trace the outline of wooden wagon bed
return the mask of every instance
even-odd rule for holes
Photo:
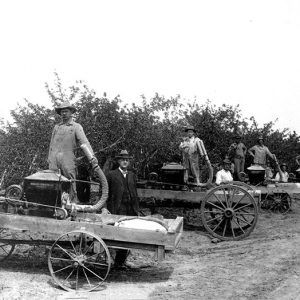
[[[183,229],[183,217],[178,217],[175,219],[164,219],[164,222],[168,225],[168,229],[166,233],[162,232],[142,229],[136,229],[112,226],[112,224],[118,221],[122,216],[116,215],[107,215],[81,214],[77,216],[75,221],[65,220],[58,220],[40,217],[19,215],[15,214],[0,213],[0,228],[4,228],[12,230],[26,232],[26,231],[39,234],[45,234],[50,238],[48,242],[52,244],[54,240],[64,233],[76,230],[84,230],[96,234],[104,240],[108,247],[118,248],[137,249],[149,250],[156,251],[158,260],[163,259],[165,251],[174,251],[180,240]],[[28,244],[29,240],[18,240],[14,242],[20,244],[24,243]],[[40,242],[44,244],[48,243],[44,240],[39,240],[32,243]]]
[[[123,219],[125,216],[113,215],[103,215],[79,213],[72,219],[59,220],[50,218],[23,215],[0,212],[0,261],[10,256],[13,252],[16,245],[23,244],[33,245],[38,244],[50,246],[48,257],[48,264],[49,270],[55,282],[63,288],[70,291],[75,290],[81,290],[90,291],[99,287],[104,281],[108,275],[112,264],[110,248],[118,249],[119,253],[123,249],[137,249],[154,251],[156,259],[160,261],[165,258],[165,252],[170,251],[174,251],[180,240],[183,229],[183,217],[178,217],[175,219],[167,219],[161,220],[164,225],[163,230],[156,230],[129,228],[113,225]],[[150,220],[146,217],[139,219],[145,219]]]

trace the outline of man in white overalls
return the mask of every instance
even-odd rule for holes
[[[59,107],[55,108],[56,112],[61,116],[62,120],[59,124],[55,125],[52,135],[49,150],[48,161],[50,170],[56,171],[60,170],[63,175],[69,179],[75,180],[77,173],[76,163],[75,150],[81,147],[87,148],[91,155],[94,155],[91,147],[81,125],[73,121],[72,116],[75,111],[76,113],[76,108],[72,106],[69,102],[64,102]],[[71,190],[70,197],[72,202],[77,202],[76,182],[73,181],[71,185]]]

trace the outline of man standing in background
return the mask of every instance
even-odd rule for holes
[[[240,175],[241,172],[244,172],[245,160],[245,158],[247,150],[246,146],[242,143],[240,135],[236,135],[235,140],[235,142],[231,144],[228,151],[229,155],[233,160],[234,164],[234,176],[237,180],[241,181],[242,179]]]
[[[252,147],[248,150],[248,152],[253,158],[253,162],[255,165],[259,165],[263,167],[264,168],[266,168],[266,162],[267,156],[268,156],[274,160],[276,159],[276,158],[275,154],[272,154],[268,148],[264,145],[263,138],[261,135],[258,139],[258,144]]]
[[[190,172],[192,174],[198,186],[201,184],[200,179],[199,160],[199,156],[204,156],[208,163],[210,164],[204,145],[203,141],[196,137],[195,136],[196,131],[193,126],[189,126],[185,128],[185,132],[187,133],[187,137],[180,143],[179,147],[182,152],[183,161],[183,165],[185,169],[184,180],[187,184],[188,180],[189,174]]]

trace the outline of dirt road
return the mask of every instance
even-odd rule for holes
[[[28,252],[17,253],[0,265],[0,299],[107,299],[240,299],[260,299],[300,300],[300,200],[294,204],[293,211],[285,215],[265,213],[260,214],[257,226],[252,234],[245,240],[234,242],[221,242],[214,245],[202,230],[186,231],[175,254],[168,254],[165,261],[158,264],[152,260],[151,253],[133,252],[129,260],[133,266],[132,270],[112,271],[102,290],[96,292],[81,294],[65,292],[55,285],[49,273],[46,261],[45,248],[32,249]]]

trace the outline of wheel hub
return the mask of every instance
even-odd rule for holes
[[[234,210],[231,208],[227,208],[224,210],[224,214],[225,218],[232,218],[234,214]]]
[[[78,256],[74,257],[74,264],[73,262],[74,267],[77,267],[83,265],[86,260],[86,256],[82,254],[80,255],[76,255]]]
[[[276,204],[282,203],[281,202],[281,198],[277,197],[275,198],[274,199]]]
[[[86,256],[82,254],[76,257],[76,261],[80,264],[86,260]]]

